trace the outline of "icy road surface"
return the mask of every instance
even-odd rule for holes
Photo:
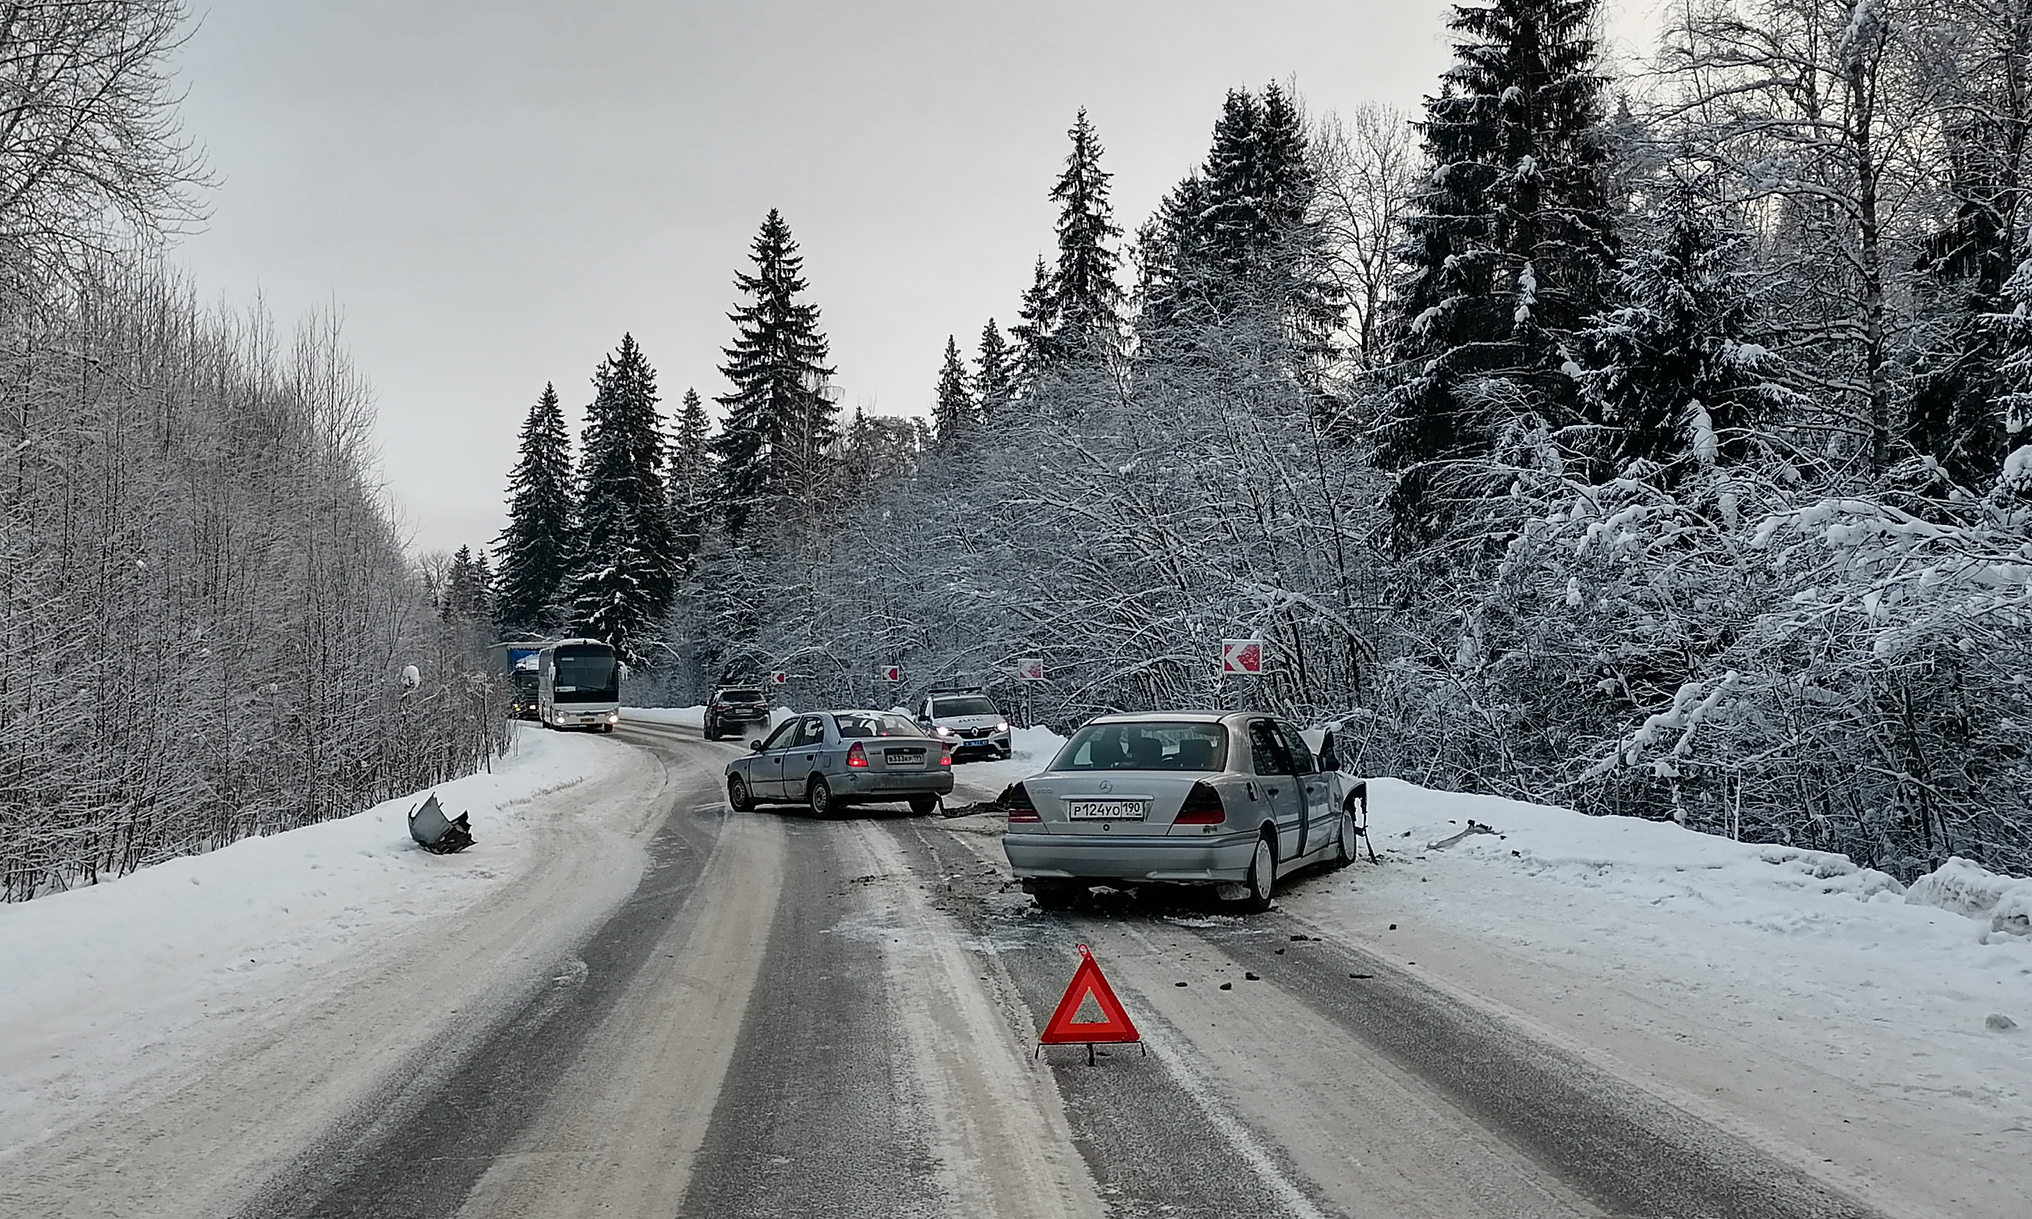
[[[604,738],[525,734],[525,755],[498,774],[447,787],[452,807],[473,807],[481,848],[441,860],[407,848],[393,809],[252,843],[49,902],[0,909],[0,968],[32,985],[0,991],[0,1215],[311,1216],[836,1215],[1013,1216],[2019,1216],[2032,1174],[2032,1051],[2024,1030],[1986,1029],[1991,1012],[2032,1025],[2027,938],[1903,897],[1845,862],[1700,838],[1679,830],[1379,783],[1374,818],[1385,862],[1293,879],[1272,915],[1238,920],[1206,905],[1103,898],[1070,915],[1043,915],[1008,885],[994,817],[918,818],[876,808],[824,823],[790,810],[726,811],[719,767],[740,745],[704,743],[678,712]],[[1149,1045],[1031,1055],[1083,943],[1090,944]],[[1031,761],[962,766],[957,802],[991,797]],[[1440,848],[1473,817],[1496,828]]]

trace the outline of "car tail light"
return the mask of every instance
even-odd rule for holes
[[[1041,818],[1023,784],[1019,783],[1010,787],[1004,794],[1003,801],[1007,814],[1008,824],[1041,824]]]
[[[854,768],[865,768],[869,766],[867,754],[862,744],[857,741],[850,746],[846,756],[846,766]]]
[[[941,766],[949,768],[953,765],[953,750],[949,747],[942,749],[941,762]]]
[[[1210,825],[1223,823],[1226,818],[1225,810],[1218,791],[1204,781],[1193,784],[1173,823],[1183,825]]]

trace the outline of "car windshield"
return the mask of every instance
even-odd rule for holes
[[[1059,771],[1128,770],[1219,771],[1226,767],[1227,729],[1219,723],[1137,722],[1089,725],[1079,730],[1055,758],[1049,769]]]
[[[764,701],[760,689],[729,689],[721,692],[719,697],[722,702],[756,703]]]
[[[844,739],[905,736],[914,737],[923,735],[918,727],[903,715],[880,713],[840,713],[835,716],[840,737]]]
[[[935,718],[977,716],[999,716],[1000,712],[991,700],[982,696],[935,698],[933,712]]]

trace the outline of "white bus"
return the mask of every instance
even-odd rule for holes
[[[592,639],[568,639],[545,644],[538,657],[538,719],[549,728],[584,728],[610,733],[619,720],[619,689],[622,667],[611,645]]]

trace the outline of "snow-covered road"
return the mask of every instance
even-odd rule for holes
[[[679,712],[637,717],[616,739],[524,732],[521,753],[494,773],[440,789],[453,810],[472,809],[479,847],[441,860],[409,847],[396,805],[165,866],[99,888],[1,909],[0,1005],[0,1213],[202,1215],[928,1214],[969,1215],[2019,1215],[2032,1175],[2032,1037],[1991,1017],[2032,1025],[2032,938],[1905,895],[1840,858],[1746,846],[1675,828],[1377,782],[1373,831],[1384,861],[1295,879],[1272,915],[1243,920],[1202,905],[1104,898],[1066,915],[1042,915],[1007,882],[996,817],[729,815],[717,767],[739,747],[701,742]],[[1030,1054],[1085,941],[1148,1036],[1151,1055]],[[990,798],[1049,756],[1054,740],[1036,732],[1011,762],[962,765],[953,804]]]

